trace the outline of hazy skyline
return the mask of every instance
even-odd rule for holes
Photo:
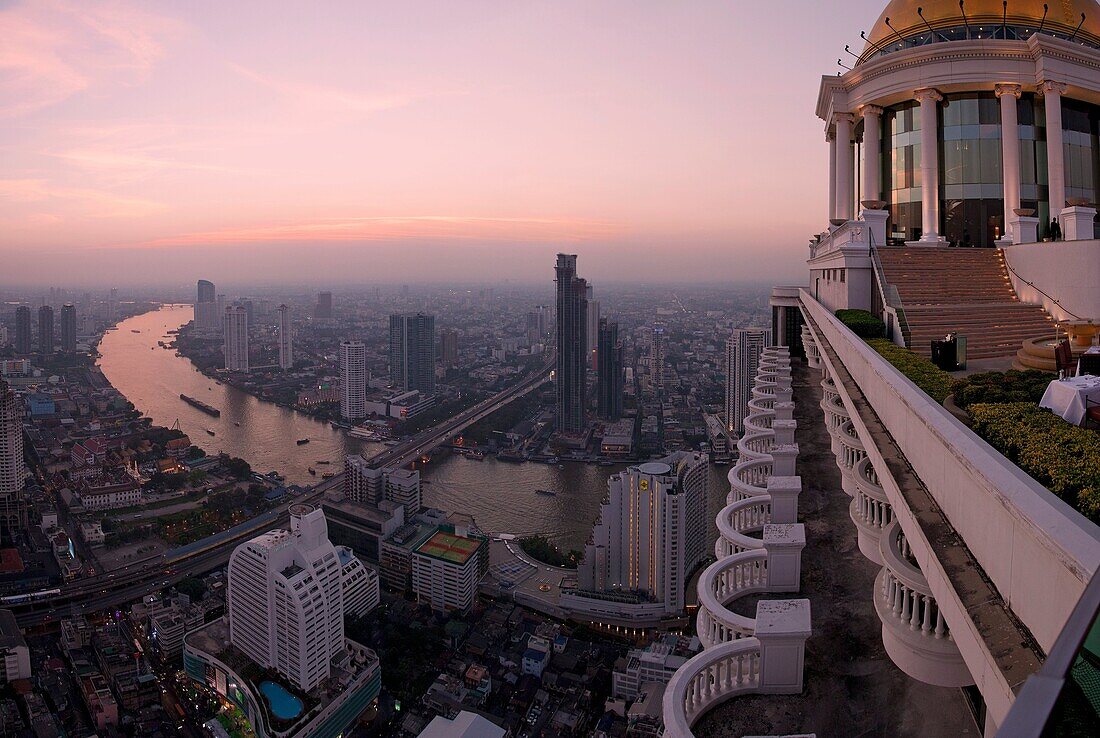
[[[662,3],[519,2],[405,3],[76,3],[0,1],[0,146],[4,163],[0,178],[0,283],[175,283],[197,277],[240,282],[430,282],[546,279],[557,251],[578,252],[583,275],[593,280],[800,280],[807,238],[825,223],[827,148],[813,111],[820,74],[833,73],[842,50],[817,39],[842,38],[859,48],[859,35],[881,11],[881,0],[832,6],[798,1],[783,9],[734,2]]]

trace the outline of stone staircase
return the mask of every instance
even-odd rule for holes
[[[930,356],[930,341],[955,331],[967,338],[968,359],[1014,356],[1025,340],[1044,335],[1055,335],[1054,321],[1041,306],[1021,302],[1012,287],[1001,249],[933,247],[884,247],[877,250],[886,281],[898,289],[909,330],[907,337],[910,349],[924,356]]]

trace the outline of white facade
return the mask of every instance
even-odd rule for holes
[[[279,350],[279,365],[281,369],[289,369],[294,365],[293,342],[293,333],[291,323],[291,312],[289,307],[282,303],[277,309],[279,317],[278,328]]]
[[[479,583],[485,570],[480,549],[486,545],[482,539],[477,550],[456,555],[451,559],[444,559],[432,553],[441,547],[448,548],[448,540],[468,541],[471,548],[475,544],[459,531],[453,535],[440,530],[419,546],[412,556],[412,575],[413,589],[420,603],[428,605],[437,612],[466,611],[473,605]]]
[[[231,643],[261,666],[273,668],[307,692],[330,675],[330,660],[344,648],[343,626],[344,616],[342,569],[336,549],[328,539],[327,524],[322,510],[300,503],[291,507],[291,530],[273,530],[238,546],[229,561],[227,603]]]
[[[122,508],[136,505],[141,502],[140,486],[120,485],[107,488],[92,490],[85,490],[78,493],[80,504],[87,510],[105,510]]]
[[[360,341],[342,341],[339,350],[341,386],[341,416],[351,419],[366,417],[366,394],[368,379],[368,373],[366,363],[366,344]]]
[[[13,614],[10,610],[0,610],[0,681],[10,682],[21,679],[29,679],[32,675],[29,649]]]
[[[600,518],[586,547],[584,560],[578,571],[579,589],[583,592],[635,594],[643,598],[638,604],[651,611],[654,603],[663,614],[674,614],[683,611],[686,580],[692,571],[706,556],[706,512],[709,472],[708,457],[698,453],[678,452],[659,461],[643,463],[611,477],[608,482],[608,497],[601,507]],[[635,603],[623,602],[621,608],[626,614]],[[603,601],[601,609],[605,612],[610,603]]]
[[[725,364],[725,401],[726,431],[732,433],[740,433],[744,419],[748,412],[748,403],[752,396],[752,388],[760,357],[764,348],[770,345],[770,332],[766,329],[751,328],[747,329],[736,329],[726,343]]]
[[[249,371],[249,346],[248,315],[244,306],[234,305],[225,307],[223,319],[223,344],[225,368],[231,371]]]
[[[0,378],[0,513],[6,518],[2,523],[18,525],[22,517],[21,513],[24,482],[27,474],[23,458],[22,405],[15,394],[1,378]]]
[[[360,455],[349,455],[345,461],[345,496],[348,501],[377,505],[381,500],[388,500],[404,507],[404,519],[409,520],[421,509],[421,489],[420,474],[418,470],[383,468],[375,468]]]
[[[357,558],[352,550],[345,546],[337,546],[336,550],[342,569],[343,602],[345,617],[354,618],[361,617],[375,608],[380,603],[380,595],[378,575],[376,571],[366,566]]]

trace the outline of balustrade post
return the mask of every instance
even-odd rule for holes
[[[775,414],[775,421],[783,421],[792,420],[795,408],[795,403],[788,401],[780,401],[777,399],[773,404],[772,409]]]
[[[777,444],[772,448],[771,455],[773,460],[771,476],[793,476],[795,473],[795,465],[799,450],[797,444],[793,444],[781,445]]]
[[[797,694],[803,690],[804,659],[805,643],[811,633],[810,601],[806,599],[764,600],[757,604],[755,636],[760,642],[760,692],[764,694]]]
[[[772,592],[796,592],[800,589],[801,553],[806,543],[804,524],[769,524],[764,526],[763,539],[764,547],[767,552],[767,589]]]
[[[779,419],[778,412],[776,418],[771,425],[774,432],[774,446],[778,447],[787,446],[791,446],[795,444],[795,433],[797,426],[797,422],[792,419]]]
[[[767,492],[771,499],[771,522],[775,524],[793,523],[797,522],[798,512],[798,497],[802,489],[801,478],[797,476],[786,476],[772,475],[767,482]]]

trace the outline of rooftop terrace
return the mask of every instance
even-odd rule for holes
[[[462,537],[443,531],[438,531],[416,549],[417,553],[452,563],[465,564],[476,552],[483,541],[479,539]]]

